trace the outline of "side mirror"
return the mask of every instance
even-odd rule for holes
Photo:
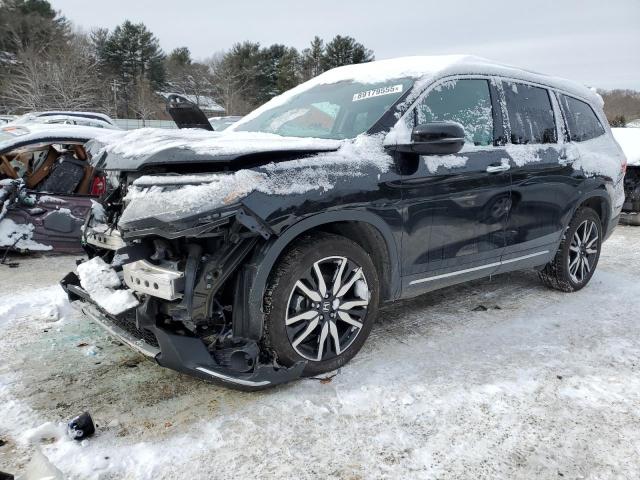
[[[418,125],[412,130],[411,141],[409,144],[395,146],[394,148],[398,151],[410,153],[416,153],[420,155],[428,155],[451,154],[459,152],[462,148],[465,142],[465,137],[464,128],[458,122],[443,121],[439,121]]]

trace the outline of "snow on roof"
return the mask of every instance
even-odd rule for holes
[[[622,149],[629,165],[636,166],[640,166],[640,128],[611,128],[614,137]]]
[[[149,156],[169,148],[175,148],[188,149],[197,154],[234,155],[257,151],[306,150],[325,150],[336,149],[341,145],[341,141],[322,139],[295,137],[283,137],[279,135],[257,132],[214,132],[197,129],[185,129],[177,130],[145,128],[130,131],[102,133],[96,140],[102,144],[101,152],[113,153],[125,157],[136,157]]]
[[[194,95],[177,93],[173,92],[156,92],[166,100],[173,95],[181,97],[207,111],[225,113],[225,108],[218,104],[213,98],[206,96],[198,96]]]
[[[87,118],[97,118],[102,120],[108,123],[113,124],[113,120],[108,115],[101,113],[97,112],[85,111],[73,111],[56,110],[52,111],[41,111],[31,112],[18,117],[18,120],[23,118],[28,119],[47,116],[69,116]]]
[[[251,120],[266,110],[285,103],[293,96],[319,85],[331,84],[340,82],[381,83],[400,78],[408,77],[416,80],[420,89],[435,80],[449,75],[472,74],[497,75],[547,85],[588,100],[598,105],[602,105],[602,98],[593,90],[579,83],[570,80],[529,71],[516,67],[502,64],[480,57],[469,55],[444,55],[440,56],[410,56],[344,66],[330,70],[274,98],[249,114],[236,124],[230,130]]]
[[[101,128],[83,126],[60,124],[31,124],[11,128],[3,127],[1,132],[12,134],[11,138],[6,138],[0,142],[0,152],[17,145],[25,145],[31,143],[46,142],[52,139],[84,142],[99,136],[105,136],[105,132],[114,132],[114,131]]]

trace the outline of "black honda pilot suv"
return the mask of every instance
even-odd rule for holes
[[[400,58],[338,68],[325,73],[269,101],[224,132],[149,129],[110,133],[88,144],[92,164],[108,185],[108,192],[86,221],[82,240],[90,258],[62,280],[63,288],[87,316],[160,365],[243,389],[256,389],[341,368],[359,351],[370,332],[380,305],[462,282],[519,269],[537,269],[544,285],[570,293],[586,286],[596,269],[602,244],[615,227],[622,207],[625,160],[606,123],[601,98],[590,89],[572,82],[466,56]]]

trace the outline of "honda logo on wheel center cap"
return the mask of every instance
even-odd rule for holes
[[[324,303],[323,301],[322,308],[323,312],[329,312],[331,303],[327,301],[325,301]]]

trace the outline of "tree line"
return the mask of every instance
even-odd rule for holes
[[[4,113],[18,113],[41,110],[99,110],[117,117],[150,119],[164,117],[164,105],[157,93],[167,92],[191,95],[196,100],[212,98],[225,108],[227,115],[243,115],[275,96],[333,67],[374,60],[374,53],[352,37],[338,35],[327,42],[316,36],[307,48],[301,50],[281,44],[263,46],[256,42],[237,43],[228,50],[213,53],[205,60],[195,60],[187,47],[177,48],[167,54],[161,48],[158,38],[142,23],[125,22],[111,30],[102,27],[87,33],[79,31],[60,13],[55,11],[47,0],[0,0],[0,110]]]
[[[627,89],[615,89],[607,91],[599,91],[604,101],[604,110],[611,127],[624,127],[628,122],[640,119],[640,92]]]

